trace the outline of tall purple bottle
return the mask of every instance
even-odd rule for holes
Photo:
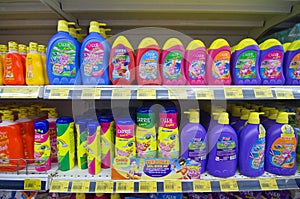
[[[237,167],[238,142],[238,140],[236,133],[233,128],[229,124],[228,113],[223,112],[219,114],[218,123],[208,134],[209,156],[207,166],[208,173],[214,176],[219,177],[229,177],[235,175]]]
[[[233,78],[233,83],[236,85],[259,85],[261,84],[261,80],[259,72],[259,63],[258,65],[260,54],[260,50],[258,45],[254,40],[250,38],[246,38],[239,42],[239,44],[233,49],[236,50],[232,53],[231,62]]]
[[[284,61],[284,72],[286,79],[286,84],[289,85],[299,85],[300,83],[300,40],[296,40],[289,45],[285,54]]]
[[[239,136],[239,167],[240,173],[246,176],[251,177],[256,177],[262,175],[264,172],[264,166],[265,144],[265,140],[266,132],[264,128],[260,123],[259,115],[264,113],[251,112],[246,126],[244,127]]]

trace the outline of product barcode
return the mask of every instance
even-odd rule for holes
[[[204,93],[198,93],[197,96],[200,97],[205,97],[208,96]]]
[[[59,185],[52,185],[52,189],[55,190],[60,190],[62,187]]]
[[[83,188],[83,186],[81,185],[73,185],[73,189],[76,190],[82,190]]]
[[[118,190],[127,190],[127,186],[124,184],[118,184]]]
[[[151,188],[149,186],[145,185],[140,185],[140,190],[149,190]]]
[[[285,97],[285,93],[283,92],[277,92],[277,96],[280,97]]]
[[[174,184],[169,184],[165,185],[165,187],[167,190],[171,190],[175,189],[175,188]]]
[[[108,189],[108,186],[105,184],[100,184],[97,186],[97,190],[104,190]]]
[[[234,96],[234,92],[227,92],[227,94],[226,92],[227,96],[232,97]]]
[[[230,189],[232,187],[228,184],[223,184],[222,187],[224,189]]]
[[[195,189],[197,190],[201,190],[205,188],[204,185],[195,185]]]
[[[147,93],[139,93],[139,97],[140,96],[146,97],[147,95]]]
[[[28,188],[33,188],[34,186],[34,184],[32,183],[28,183],[26,184]]]
[[[267,183],[261,183],[261,186],[264,187],[269,187],[271,186]]]

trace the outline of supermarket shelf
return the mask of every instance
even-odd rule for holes
[[[43,91],[44,87],[42,86],[0,86],[0,98],[3,99],[29,99],[42,98],[43,94]]]
[[[243,176],[237,172],[235,176],[225,179],[214,177],[206,173],[201,175],[201,180],[189,180],[181,181],[177,180],[159,181],[152,181],[122,180],[124,181],[116,180],[110,180],[110,169],[103,170],[97,175],[92,175],[88,174],[87,170],[80,170],[76,167],[70,171],[64,172],[58,171],[52,178],[50,189],[50,192],[84,192],[95,193],[99,192],[104,193],[119,193],[128,192],[132,193],[145,192],[151,192],[155,193],[166,192],[209,192],[232,191],[250,191],[273,190],[285,190],[300,189],[300,170],[293,176],[278,176],[265,172],[260,178],[251,178]],[[166,190],[168,186],[173,188],[170,191]]]
[[[159,86],[120,86],[122,85],[114,86],[46,86],[44,90],[44,99],[117,99],[126,100],[130,99],[147,100],[167,100],[171,99],[186,100],[236,100],[251,100],[255,99],[259,100],[272,99],[300,99],[300,87],[294,86],[165,86],[167,85]]]

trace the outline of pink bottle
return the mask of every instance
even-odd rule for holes
[[[186,80],[184,71],[184,67],[185,51],[184,47],[180,40],[176,38],[169,38],[165,43],[162,49],[161,60],[162,71],[163,77],[163,84],[166,85],[184,85],[186,84]]]
[[[230,47],[228,43],[225,39],[218,39],[213,42],[208,50],[206,73],[207,81],[208,85],[230,85],[232,81],[230,74],[230,63],[231,51]]]

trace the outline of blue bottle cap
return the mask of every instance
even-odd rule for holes
[[[129,117],[121,117],[117,119],[116,122],[117,125],[130,125],[134,124],[134,121]]]
[[[56,124],[65,124],[69,123],[74,122],[73,118],[68,116],[64,116],[62,117],[61,117],[56,120]]]
[[[43,130],[38,132],[40,134],[46,134],[48,132],[49,128],[49,122],[46,120],[37,120],[39,121],[35,121],[34,124],[34,128],[36,129]]]
[[[106,122],[110,122],[114,121],[114,119],[112,115],[100,115],[99,117],[98,115],[98,120],[101,124],[102,121],[103,123]]]
[[[88,121],[87,127],[88,131],[88,135],[90,136],[94,134],[99,126],[99,125],[98,121],[90,121],[89,123]]]

